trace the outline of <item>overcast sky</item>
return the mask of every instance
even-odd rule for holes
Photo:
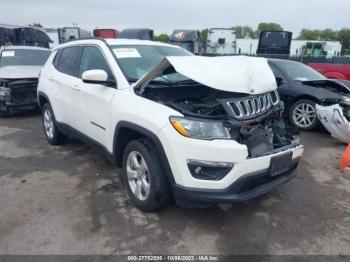
[[[0,0],[0,23],[26,25],[37,21],[47,27],[59,27],[70,26],[75,22],[81,27],[89,30],[99,27],[122,29],[136,27],[153,28],[157,33],[166,32],[170,33],[174,29],[200,29],[214,27],[228,27],[238,25],[249,25],[255,29],[259,22],[276,22],[282,25],[284,29],[292,31],[297,35],[302,28],[322,29],[329,27],[335,29],[340,29],[344,27],[350,27],[350,0],[220,0],[121,0]]]

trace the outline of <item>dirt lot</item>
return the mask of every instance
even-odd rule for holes
[[[207,209],[182,209],[173,205],[157,213],[143,213],[133,207],[118,178],[121,171],[112,166],[102,154],[75,140],[70,140],[66,145],[58,147],[49,146],[42,133],[39,115],[24,115],[0,120],[0,254],[191,254],[350,254],[350,180],[345,179],[337,169],[339,157],[344,148],[324,132],[310,133],[303,133],[302,138],[306,151],[297,178],[273,192],[260,198],[232,205],[221,205]]]

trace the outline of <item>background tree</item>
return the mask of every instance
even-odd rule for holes
[[[263,22],[265,23],[259,23],[258,27],[256,31],[256,35],[259,36],[260,34],[260,32],[265,31],[283,31],[283,27],[280,25],[276,23],[267,23]]]
[[[303,40],[319,40],[321,35],[321,31],[319,30],[303,29],[302,29],[298,38],[298,39]]]
[[[337,39],[342,45],[342,54],[350,54],[350,29],[346,28],[339,30],[337,34]]]
[[[155,41],[163,42],[165,43],[169,42],[169,35],[165,34],[167,33],[162,33],[162,34],[155,36]]]
[[[236,26],[235,29],[236,33],[236,37],[239,38],[244,38],[243,26]]]
[[[247,36],[251,38],[255,38],[256,36],[254,30],[249,26],[244,26],[243,29],[246,37]]]
[[[200,31],[200,41],[202,45],[203,46],[207,45],[206,44],[208,33],[208,29],[204,29]]]
[[[251,38],[255,38],[255,34],[253,29],[249,26],[236,26],[235,29],[237,38],[247,38],[247,37]]]
[[[34,27],[38,27],[42,28],[43,26],[39,23],[35,23],[35,22],[31,24],[28,25]]]
[[[328,41],[333,41],[337,39],[337,31],[333,31],[332,29],[328,28],[325,29],[321,31],[320,32],[320,39]]]

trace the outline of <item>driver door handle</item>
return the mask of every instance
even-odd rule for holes
[[[79,90],[80,92],[80,88],[79,85],[73,85],[72,88],[73,90],[78,92]]]

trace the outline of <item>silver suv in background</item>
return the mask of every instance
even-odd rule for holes
[[[9,116],[13,111],[33,109],[37,107],[37,99],[36,92],[38,81],[39,73],[49,56],[51,52],[50,50],[46,48],[26,46],[8,46],[0,48],[0,117],[4,117]]]

